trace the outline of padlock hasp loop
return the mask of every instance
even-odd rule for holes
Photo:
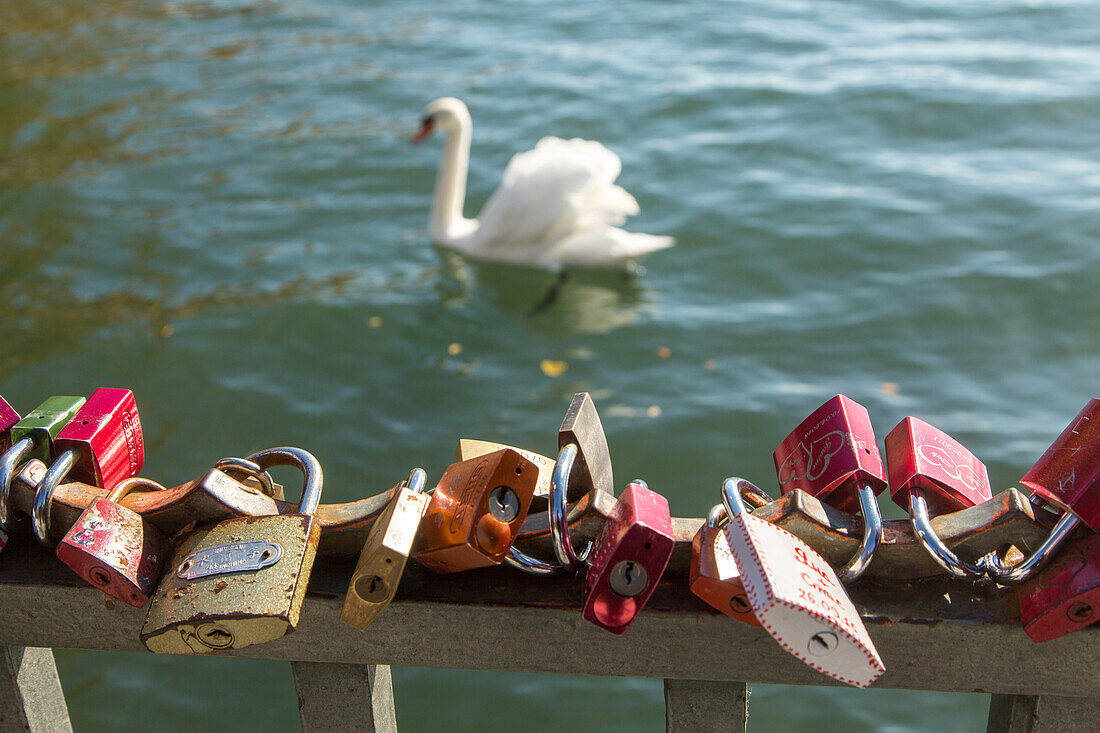
[[[249,455],[246,459],[255,463],[265,470],[275,466],[290,466],[299,468],[304,473],[304,485],[302,497],[298,507],[298,514],[314,514],[319,504],[323,482],[323,472],[319,461],[309,452],[297,447],[286,446],[266,449]]]
[[[578,452],[578,447],[574,444],[567,444],[560,450],[551,481],[548,509],[549,523],[554,553],[562,567],[572,570],[577,570],[584,566],[591,552],[592,546],[591,540],[579,553],[574,551],[569,537],[566,500],[567,501],[569,476]]]

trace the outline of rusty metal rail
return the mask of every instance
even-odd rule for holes
[[[338,620],[351,565],[323,562],[315,569],[298,631],[282,639],[225,655],[292,661],[304,730],[396,730],[388,665],[402,665],[664,678],[668,730],[698,731],[743,729],[747,714],[746,682],[823,685],[831,682],[787,654],[765,633],[712,611],[688,591],[683,569],[672,568],[645,610],[624,637],[613,636],[581,620],[579,578],[534,578],[504,567],[442,577],[411,565],[393,605],[364,633],[344,626]],[[1100,629],[1089,629],[1042,645],[1031,642],[1019,627],[1014,593],[993,586],[937,578],[905,581],[863,580],[850,589],[888,671],[873,687],[993,693],[989,731],[1080,730],[1081,721],[1100,721],[1100,677],[1093,669],[1100,650]],[[110,600],[83,583],[32,542],[15,541],[0,557],[0,643],[6,647],[0,685],[0,730],[67,731],[65,705],[49,647],[144,652],[138,638],[145,612]],[[721,664],[699,664],[721,649]]]

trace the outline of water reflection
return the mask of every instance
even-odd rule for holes
[[[638,273],[597,270],[571,270],[552,305],[535,314],[531,312],[554,285],[557,276],[552,273],[509,265],[469,260],[454,252],[436,246],[443,272],[447,279],[439,289],[442,306],[469,305],[477,290],[498,310],[527,316],[529,326],[534,330],[595,334],[607,333],[634,321],[646,300],[646,293]]]

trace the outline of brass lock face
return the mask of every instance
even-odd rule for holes
[[[372,525],[349,584],[340,618],[342,623],[360,630],[367,628],[385,609],[394,597],[424,513],[431,500],[431,496],[415,489],[401,486],[395,490],[393,498]]]

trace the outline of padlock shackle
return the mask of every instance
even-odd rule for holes
[[[299,468],[304,473],[304,485],[302,498],[298,506],[298,514],[314,515],[319,503],[323,482],[323,470],[318,460],[309,452],[297,447],[276,447],[259,451],[248,456],[246,460],[255,462],[263,471],[275,466],[290,466]]]
[[[225,457],[215,463],[215,468],[238,480],[252,478],[259,482],[261,491],[264,495],[275,498],[276,493],[275,484],[270,474],[253,461],[236,457]]]
[[[584,566],[592,550],[592,544],[590,540],[579,554],[574,551],[568,534],[567,501],[569,476],[578,452],[578,445],[570,443],[561,448],[553,471],[548,501],[548,511],[549,525],[553,549],[557,559],[563,568],[575,571]]]
[[[1021,562],[1013,566],[1007,566],[995,551],[985,557],[986,569],[991,579],[1003,585],[1014,585],[1026,580],[1047,564],[1061,546],[1082,522],[1073,512],[1065,512],[1052,529],[1049,535],[1031,555]]]
[[[26,457],[34,447],[34,440],[30,437],[25,437],[17,442],[0,457],[0,529],[8,528],[10,518],[8,508],[8,501],[12,480],[19,466],[25,461]]]
[[[914,489],[909,492],[909,509],[913,531],[919,542],[939,566],[952,576],[957,578],[980,577],[986,575],[988,562],[985,557],[979,558],[976,562],[970,563],[963,561],[946,546],[931,527],[928,507],[925,498],[920,490]]]
[[[57,487],[77,462],[79,451],[75,450],[67,450],[58,457],[43,476],[36,488],[32,509],[32,525],[35,536],[39,543],[48,548],[54,547],[57,543],[53,541],[50,535],[50,513],[53,495]]]
[[[720,529],[723,524],[728,523],[728,514],[723,503],[719,503],[712,507],[708,513],[705,523],[707,527],[715,529]]]
[[[167,490],[163,485],[148,478],[135,476],[125,479],[115,486],[106,497],[107,501],[120,505],[123,498],[132,491],[154,491]]]
[[[548,577],[563,574],[565,570],[563,566],[544,562],[526,554],[513,545],[504,559],[504,563],[516,569],[529,574]]]
[[[865,480],[858,483],[858,494],[863,522],[863,535],[856,553],[845,565],[836,571],[840,582],[847,584],[855,581],[862,575],[869,565],[880,543],[883,535],[881,514],[876,495],[875,488],[871,482]]]
[[[415,493],[425,493],[427,476],[424,469],[417,467],[412,470],[404,482],[404,487]]]
[[[742,484],[746,484],[754,490],[759,491],[753,484],[745,479],[737,477],[729,477],[723,481],[722,489],[721,493],[722,497],[722,502],[726,512],[729,517],[739,516],[742,514],[748,514],[749,512],[745,505],[741,496],[741,488]]]

